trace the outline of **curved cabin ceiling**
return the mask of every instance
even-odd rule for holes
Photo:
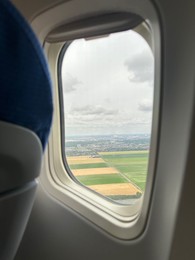
[[[26,18],[27,20],[31,22],[36,16],[49,9],[61,3],[72,1],[70,0],[41,0],[43,1],[37,0],[30,1],[22,0],[12,0],[12,1],[15,5],[21,12]]]

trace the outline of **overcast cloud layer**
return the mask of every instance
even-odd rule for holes
[[[144,133],[150,133],[152,113],[153,93],[154,62],[152,53],[149,47],[143,38],[138,34],[132,31],[114,34],[108,37],[89,41],[81,40],[74,41],[67,50],[64,57],[62,68],[62,77],[64,96],[65,121],[66,131],[67,135],[92,134],[121,134]]]

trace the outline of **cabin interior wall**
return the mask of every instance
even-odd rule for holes
[[[180,1],[158,0],[153,0],[160,17],[162,32],[162,64],[161,129],[159,139],[160,146],[157,167],[157,172],[149,216],[146,227],[142,235],[136,239],[129,241],[122,241],[112,237],[69,208],[52,198],[40,183],[35,202],[27,228],[15,260],[34,260],[45,259],[50,260],[81,259],[108,260],[129,259],[172,260],[195,259],[195,254],[193,246],[194,233],[193,222],[195,218],[195,208],[193,198],[194,169],[195,165],[192,155],[194,151],[193,147],[194,141],[194,125],[192,125],[194,105],[194,97],[195,37],[194,30],[195,18],[194,14],[195,4],[193,0]],[[41,12],[46,8],[40,3],[46,4],[47,8],[53,4],[53,0],[39,1],[12,0],[30,22],[36,14]],[[56,0],[55,3],[62,2]]]

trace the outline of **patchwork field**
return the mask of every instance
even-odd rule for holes
[[[91,164],[100,163],[104,163],[104,160],[101,158],[96,158],[85,156],[73,156],[75,157],[71,156],[73,157],[68,157],[68,160],[69,164],[74,164],[72,165],[79,164],[89,164],[93,163]]]
[[[78,169],[76,170],[70,167],[73,173],[76,177],[79,176],[91,175],[108,174],[118,173],[118,170],[112,167],[103,167],[88,168],[82,169],[84,168]]]
[[[136,195],[138,191],[139,192],[141,191],[131,183],[116,183],[118,184],[114,184],[98,185],[88,186],[88,187],[105,196],[118,195]]]
[[[79,181],[83,184],[107,197],[120,199],[121,197],[126,198],[136,197],[141,194],[144,190],[146,181],[146,177],[148,160],[148,151],[123,151],[119,152],[105,152],[99,153],[99,158],[94,157],[82,156],[67,157],[67,161],[72,172]]]
[[[101,158],[108,164],[113,167],[114,167],[124,176],[132,183],[136,185],[142,191],[144,191],[145,187],[147,170],[148,162],[148,151],[125,151],[121,152],[114,152],[100,153]]]

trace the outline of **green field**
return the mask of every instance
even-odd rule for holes
[[[108,167],[107,164],[108,163],[91,163],[87,164],[72,164],[68,166],[72,169],[71,170],[77,169],[81,169],[96,168],[101,168]]]
[[[92,185],[105,184],[122,183],[126,183],[129,181],[124,178],[124,177],[119,174],[106,174],[102,175],[94,175],[82,176],[78,176],[77,179],[83,184],[87,186]]]
[[[105,161],[109,166],[114,167],[124,176],[128,178],[131,182],[138,186],[142,191],[144,191],[146,180],[147,169],[148,161],[148,152],[144,151],[139,151],[134,152],[130,151],[129,152],[113,153],[114,152],[108,153],[100,153],[100,155]]]

